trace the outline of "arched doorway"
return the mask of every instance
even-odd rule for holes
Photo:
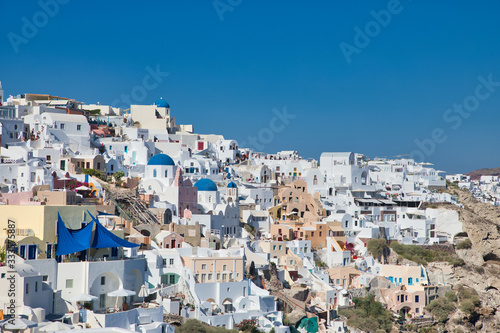
[[[172,221],[172,211],[170,209],[166,209],[165,213],[164,214],[164,224],[170,224]]]

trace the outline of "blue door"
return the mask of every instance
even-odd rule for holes
[[[31,244],[33,245],[28,245],[28,259],[30,260],[37,259],[37,245],[35,244]]]

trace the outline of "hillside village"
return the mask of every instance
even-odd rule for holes
[[[417,329],[452,324],[441,317],[436,309],[454,306],[455,328],[498,329],[497,303],[500,284],[492,263],[500,261],[499,243],[482,244],[486,241],[470,222],[474,218],[491,219],[497,226],[500,189],[498,176],[485,176],[473,181],[466,175],[448,175],[426,163],[418,163],[411,159],[370,158],[357,152],[323,152],[318,160],[302,158],[298,151],[257,152],[219,134],[196,134],[196,124],[177,124],[174,109],[162,98],[149,105],[132,105],[126,110],[98,104],[88,104],[69,98],[40,94],[27,94],[5,97],[0,85],[0,242],[6,262],[0,269],[0,328],[20,332],[49,332],[66,329],[84,329],[89,332],[169,332],[193,319],[220,328],[267,332],[344,332],[369,328],[357,327],[354,311],[363,299],[382,303],[394,324],[372,330]],[[480,274],[481,268],[489,280],[467,292],[467,274]],[[474,202],[491,206],[491,216],[480,216],[489,207],[476,210]],[[466,312],[465,301],[473,305]]]

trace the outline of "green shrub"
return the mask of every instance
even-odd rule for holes
[[[439,322],[444,323],[448,320],[451,313],[455,311],[455,305],[451,302],[450,302],[445,298],[441,297],[432,301],[426,308]]]
[[[468,299],[461,302],[460,307],[461,310],[467,315],[468,315],[472,314],[475,309],[475,306],[473,300]]]
[[[464,266],[465,264],[464,260],[460,258],[453,258],[455,259],[451,259],[448,261],[450,265],[454,266],[452,267],[457,267]]]
[[[450,302],[457,302],[458,299],[456,295],[453,291],[449,291],[445,293],[445,295],[446,299]]]
[[[418,245],[403,245],[397,242],[392,242],[389,247],[394,251],[400,256],[421,265],[427,265],[428,262],[437,262],[450,261],[457,258],[450,253],[444,251],[438,250],[430,250]],[[463,263],[459,261],[456,261],[453,263],[459,266]]]
[[[117,171],[113,173],[113,177],[117,182],[125,175],[123,171]]]
[[[90,176],[94,176],[98,178],[101,178],[102,176],[101,172],[95,169],[85,169],[84,168],[83,173]]]
[[[472,244],[469,238],[466,239],[457,243],[456,248],[457,249],[470,249],[472,246]]]
[[[389,332],[393,325],[393,316],[391,312],[386,309],[382,304],[376,301],[373,294],[369,294],[366,298],[361,298],[357,297],[353,298],[354,305],[354,309],[346,309],[340,310],[340,314],[347,318],[347,325],[368,332],[376,332],[377,330],[381,330],[385,332]]]
[[[180,326],[175,328],[175,333],[190,333],[194,332],[205,333],[236,333],[239,332],[235,329],[231,330],[219,327],[210,326],[198,320],[194,319],[188,319],[184,324]]]

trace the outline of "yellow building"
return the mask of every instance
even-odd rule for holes
[[[6,244],[9,234],[12,235],[9,240],[14,241],[18,250],[18,254],[27,259],[36,259],[53,258],[55,255],[55,244],[57,244],[57,225],[58,213],[60,213],[61,217],[69,229],[79,229],[84,225],[91,221],[91,217],[87,214],[87,209],[93,216],[97,216],[97,208],[104,210],[103,206],[54,206],[38,205],[34,206],[22,205],[0,205],[0,244]],[[109,206],[106,210],[111,211],[114,207]]]

